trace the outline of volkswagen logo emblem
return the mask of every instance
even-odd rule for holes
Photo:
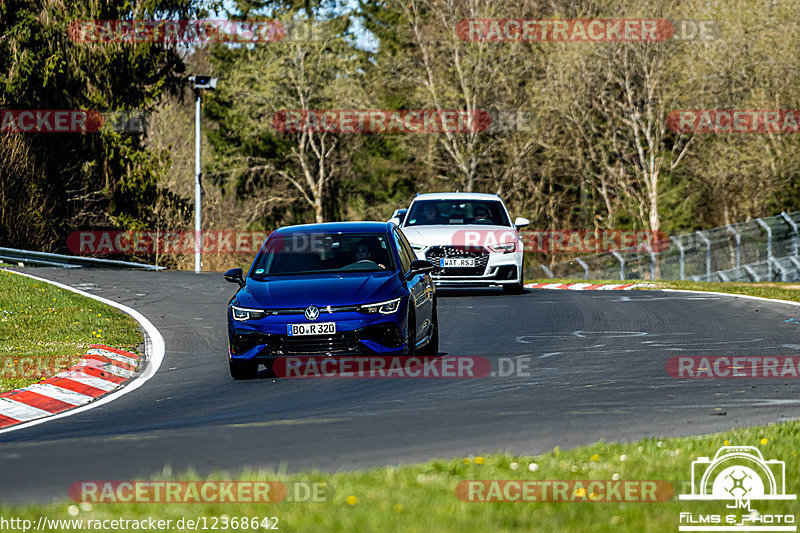
[[[307,320],[312,321],[316,320],[319,316],[319,309],[313,305],[309,305],[305,310],[304,316]]]

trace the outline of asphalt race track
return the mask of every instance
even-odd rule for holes
[[[727,296],[651,291],[580,291],[534,290],[515,297],[492,290],[464,292],[439,291],[440,352],[452,355],[483,355],[494,361],[498,357],[530,357],[530,377],[489,377],[469,380],[403,379],[261,379],[237,383],[229,377],[226,358],[225,306],[235,288],[216,273],[36,269],[28,271],[134,307],[156,325],[166,340],[166,357],[159,372],[141,388],[110,403],[76,415],[0,435],[0,501],[10,503],[63,500],[71,483],[81,480],[123,480],[194,468],[203,473],[222,468],[236,473],[247,467],[340,470],[507,450],[531,454],[603,440],[631,440],[643,437],[700,434],[746,425],[764,424],[800,416],[800,380],[677,380],[666,375],[665,360],[674,355],[800,355],[800,325],[784,322],[800,313],[799,307]]]

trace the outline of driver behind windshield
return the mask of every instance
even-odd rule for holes
[[[376,263],[381,269],[385,269],[384,265],[377,262],[374,258],[371,250],[368,244],[364,240],[360,240],[362,241],[357,242],[354,248],[354,258],[355,262],[362,261],[371,261]]]

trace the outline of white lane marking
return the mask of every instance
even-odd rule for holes
[[[9,398],[0,398],[0,414],[19,421],[24,421],[36,419],[50,415],[50,412],[30,406],[24,403],[15,401]]]
[[[81,405],[92,401],[93,397],[86,395],[50,384],[44,383],[39,383],[28,386],[23,389],[73,405]]]
[[[143,372],[116,391],[86,405],[41,419],[13,426],[0,430],[0,434],[25,428],[40,424],[50,420],[70,416],[101,406],[137,389],[153,377],[160,367],[165,357],[165,342],[163,337],[155,326],[138,311],[130,307],[111,300],[76,289],[67,285],[24,273],[3,269],[8,272],[51,284],[58,287],[107,304],[118,309],[134,318],[145,331],[145,351],[147,358],[147,362]]]
[[[54,378],[66,378],[104,391],[109,392],[117,388],[119,385],[113,382],[81,372],[78,370],[72,370],[58,373]]]
[[[632,297],[624,295],[611,300],[605,299],[603,301],[618,302],[650,302],[664,300],[720,300],[721,298],[714,296],[709,296],[705,297],[699,296],[687,296],[683,297],[677,296],[653,296],[647,295],[643,297]]]
[[[562,354],[564,352],[560,352],[556,351],[558,352],[552,352],[546,353],[542,355],[538,356],[538,358],[547,358],[553,356]]]
[[[726,297],[739,298],[758,300],[767,303],[780,303],[795,306],[800,306],[800,302],[789,301],[777,299],[773,299],[755,296],[731,293],[723,293],[711,291],[698,291],[674,289],[660,289],[661,291],[670,292],[682,292],[701,295],[713,295]]]

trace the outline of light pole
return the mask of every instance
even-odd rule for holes
[[[193,83],[193,87],[196,99],[195,122],[196,158],[195,159],[195,256],[194,269],[197,274],[201,271],[201,253],[202,249],[201,216],[201,197],[202,193],[201,180],[201,107],[202,100],[201,95],[201,90],[212,90],[216,89],[217,79],[210,76],[202,76],[198,75],[189,77],[189,81]]]

